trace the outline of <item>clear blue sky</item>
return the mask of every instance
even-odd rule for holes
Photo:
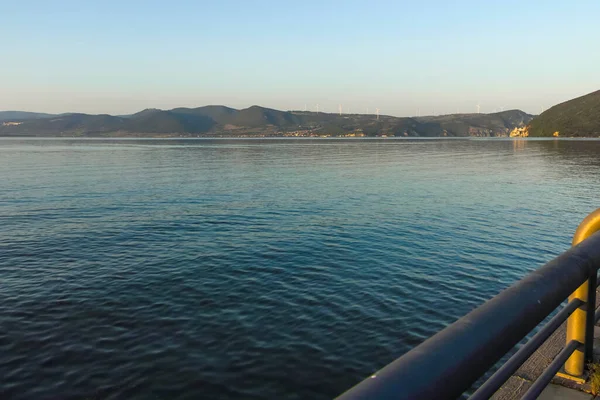
[[[457,112],[474,112],[479,101],[483,113],[503,106],[538,113],[540,109],[600,88],[600,0],[462,1],[422,0],[407,1],[249,0],[96,1],[0,0],[0,110],[23,110],[49,112],[128,113],[149,107],[165,108],[222,104],[239,108],[257,104],[280,109],[315,109],[317,102],[322,110],[336,112],[339,104],[353,112],[373,112],[376,106],[389,115],[406,115]]]

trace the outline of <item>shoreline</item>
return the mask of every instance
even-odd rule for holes
[[[585,140],[600,140],[600,137],[479,137],[475,136],[453,137],[379,137],[345,137],[341,136],[337,137],[333,136],[329,137],[297,137],[275,136],[251,136],[247,137],[239,136],[205,136],[201,137],[179,136],[0,136],[0,140],[99,140],[191,140],[271,140],[294,141],[312,140],[351,141],[439,141],[465,140],[486,141],[562,141]]]

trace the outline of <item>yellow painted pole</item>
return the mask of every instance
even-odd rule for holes
[[[567,330],[566,341],[567,345],[571,340],[576,340],[585,345],[586,337],[586,326],[587,304],[585,304],[573,312],[567,322]],[[576,231],[571,244],[575,246],[596,232],[600,230],[600,209],[597,209],[585,218],[579,226]],[[565,372],[572,376],[579,377],[584,373],[585,355],[584,350],[578,348],[565,363]],[[570,295],[569,300],[580,299],[587,303],[588,301],[590,281],[585,281],[575,292]],[[593,304],[591,309],[595,309],[595,304]],[[590,290],[596,290],[595,287]]]

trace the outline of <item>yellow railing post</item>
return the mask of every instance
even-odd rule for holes
[[[577,298],[587,303],[572,313],[567,322],[567,329],[566,342],[567,344],[574,340],[578,341],[588,347],[591,343],[586,344],[586,339],[589,341],[593,340],[593,326],[586,323],[588,316],[592,318],[595,304],[589,304],[591,299],[595,299],[596,279],[592,278],[584,283],[573,293],[569,296],[569,301]],[[596,232],[600,230],[600,209],[598,209],[585,218],[579,226],[576,231],[571,244],[575,246]],[[586,358],[586,351],[578,348],[565,363],[565,372],[569,375],[576,377],[583,375]]]

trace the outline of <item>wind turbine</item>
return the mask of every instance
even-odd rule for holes
[[[304,111],[305,113],[307,110],[307,105],[305,102]]]
[[[366,114],[369,114],[369,109],[367,106],[366,110]]]
[[[339,114],[341,117],[342,113],[342,106],[343,105],[339,104]]]
[[[480,111],[480,107],[479,103],[476,105],[477,109],[477,112],[479,115]]]
[[[377,108],[376,109],[377,120],[379,120],[379,114],[380,110],[381,109]]]
[[[316,112],[319,113],[319,105],[317,102],[316,107]]]
[[[499,107],[501,112],[503,112],[505,107],[507,106],[501,106]]]

